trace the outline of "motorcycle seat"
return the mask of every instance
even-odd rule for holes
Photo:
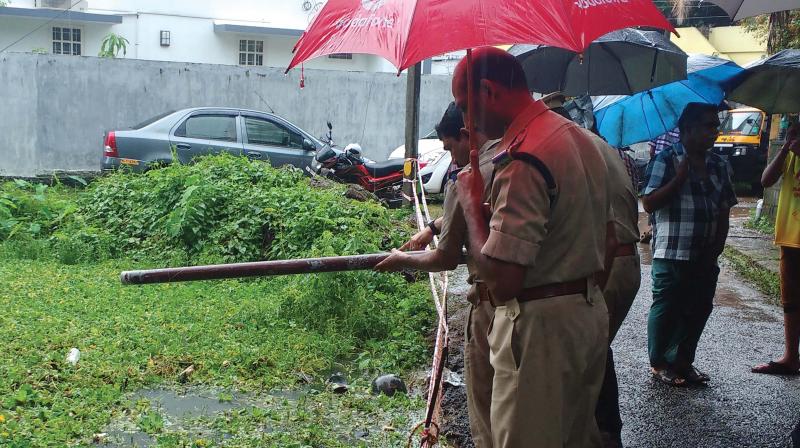
[[[404,159],[392,159],[381,162],[367,163],[363,166],[365,166],[371,176],[378,178],[387,176],[397,172],[402,173],[404,163]]]

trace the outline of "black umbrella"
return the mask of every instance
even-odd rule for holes
[[[710,0],[710,2],[716,4],[721,8],[734,20],[740,20],[747,17],[800,8],[800,0]]]
[[[737,82],[738,86],[728,95],[728,99],[754,107],[771,114],[800,112],[800,50],[784,50],[764,59],[756,62],[746,67],[744,71],[738,78]]]
[[[508,50],[522,63],[531,90],[542,93],[561,91],[568,95],[629,95],[668,83],[686,78],[687,55],[659,32],[624,29],[604,35],[593,42],[584,54],[579,54],[555,47],[540,45],[515,45]]]

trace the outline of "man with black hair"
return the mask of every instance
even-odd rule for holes
[[[645,211],[654,214],[652,277],[653,302],[648,319],[648,349],[652,373],[656,379],[673,386],[706,383],[710,377],[693,367],[697,346],[712,309],[719,271],[717,259],[723,250],[729,227],[729,210],[737,203],[730,177],[730,168],[726,160],[710,151],[716,140],[720,123],[715,104],[689,103],[679,118],[680,142],[658,154],[648,168],[647,181],[642,200]]]
[[[478,275],[474,265],[468,256],[467,263],[469,273],[468,282],[471,286],[466,298],[471,304],[465,328],[465,343],[464,362],[468,411],[473,442],[479,448],[492,447],[490,423],[491,390],[493,371],[489,361],[489,349],[486,335],[494,312],[494,308],[490,294]],[[443,216],[431,222],[388,258],[375,267],[377,271],[397,270],[407,268],[433,272],[453,269],[457,266],[468,237],[463,213],[454,189],[455,174],[446,185]],[[465,129],[461,111],[452,102],[435,128],[439,138],[450,153],[459,171],[469,164],[469,132]],[[475,142],[480,147],[478,164],[487,182],[491,178],[492,160],[497,139],[488,141],[482,133],[476,131]],[[410,255],[400,251],[422,249],[428,245],[436,234],[440,234],[438,248],[419,255]],[[490,186],[486,185],[486,195]]]
[[[452,86],[457,105],[472,117],[473,125],[492,138],[501,138],[494,161],[489,199],[489,216],[484,215],[485,175],[477,170],[462,170],[455,185],[468,227],[470,253],[497,306],[488,336],[491,364],[494,370],[491,411],[491,425],[493,448],[581,448],[601,446],[594,412],[604,373],[608,333],[608,312],[594,274],[605,269],[607,232],[613,235],[607,168],[601,152],[602,140],[555,113],[542,102],[531,99],[521,65],[511,54],[489,46],[474,51],[471,66],[463,59],[456,68]]]

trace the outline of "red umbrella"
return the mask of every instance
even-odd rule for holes
[[[329,0],[295,46],[294,57],[287,70],[309,59],[337,53],[358,53],[382,56],[401,71],[422,60],[438,55],[467,48],[504,44],[527,43],[543,44],[581,52],[595,39],[611,31],[634,26],[648,26],[674,31],[672,26],[650,0],[384,0]]]

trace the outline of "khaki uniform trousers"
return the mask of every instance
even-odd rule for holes
[[[494,308],[489,301],[480,301],[474,285],[470,292],[471,308],[467,318],[464,357],[464,366],[466,385],[467,403],[471,434],[474,443],[477,448],[492,448],[490,417],[492,390],[492,384],[494,372],[489,359],[489,348],[487,335],[494,313]]]
[[[601,446],[600,436],[595,420],[595,407],[603,379],[607,351],[608,325],[608,314],[602,294],[592,280],[587,280],[588,288],[587,295],[580,294],[563,296],[519,303],[515,298],[496,308],[488,338],[491,364],[495,372],[492,391],[491,424],[494,448],[592,448]]]
[[[613,341],[631,307],[640,287],[641,279],[640,255],[631,255],[614,258],[612,266],[603,294],[609,315],[609,344]]]
[[[618,382],[615,370],[613,351],[610,346],[629,311],[635,298],[641,283],[641,269],[639,255],[614,257],[612,267],[603,294],[609,315],[609,330],[608,349],[604,379],[597,405],[596,414],[596,419],[599,429],[613,439],[620,439],[623,425],[620,414]]]

